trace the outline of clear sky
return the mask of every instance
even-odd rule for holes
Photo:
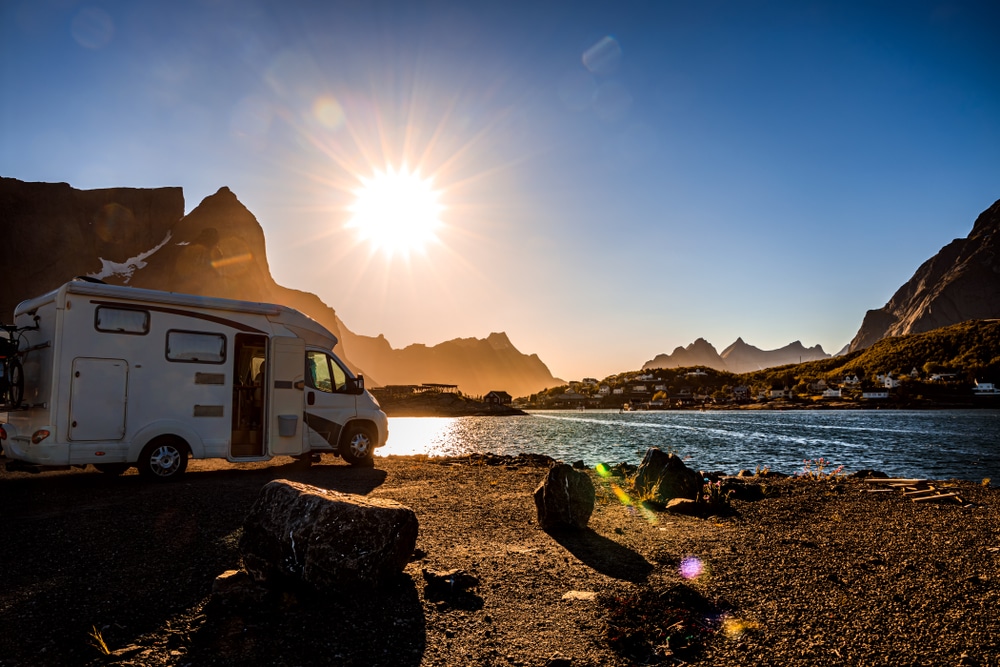
[[[272,275],[283,285],[316,293],[358,334],[384,334],[394,347],[506,331],[518,350],[538,354],[554,374],[566,380],[636,369],[656,355],[704,336],[720,350],[738,338],[766,350],[797,340],[835,353],[854,336],[867,309],[880,308],[918,266],[954,238],[967,236],[977,215],[1000,196],[1000,2],[671,0],[598,2],[202,0],[140,1],[0,0],[0,175],[31,181],[66,182],[77,188],[182,186],[188,211],[224,185],[231,189],[263,225]],[[372,227],[391,213],[405,226]]]

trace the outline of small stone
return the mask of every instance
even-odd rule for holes
[[[565,601],[593,601],[596,597],[596,593],[591,591],[585,591],[571,590],[564,594],[561,599]]]

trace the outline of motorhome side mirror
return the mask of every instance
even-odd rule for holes
[[[359,395],[364,393],[365,389],[364,382],[364,377],[361,375],[357,375],[354,381],[354,393]]]

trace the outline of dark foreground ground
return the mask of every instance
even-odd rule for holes
[[[538,529],[531,495],[546,469],[523,459],[490,466],[407,458],[378,459],[376,469],[357,469],[325,456],[320,464],[304,470],[283,460],[247,467],[196,461],[179,484],[152,485],[131,474],[115,479],[90,470],[31,474],[0,472],[0,665],[485,665],[1000,665],[1000,497],[995,489],[968,483],[959,487],[969,506],[914,504],[897,492],[873,494],[859,481],[752,480],[763,499],[734,502],[731,514],[701,518],[638,511],[624,503],[610,481],[595,476],[599,500],[588,532],[552,535]],[[341,491],[395,499],[415,510],[420,523],[417,551],[402,576],[381,590],[314,597],[283,592],[259,604],[226,605],[210,596],[214,577],[240,565],[238,543],[242,522],[262,485],[279,477]],[[422,570],[461,568],[479,579],[468,593],[444,597],[424,589]],[[102,655],[95,633],[113,655]]]

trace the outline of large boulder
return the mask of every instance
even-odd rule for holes
[[[664,452],[655,446],[647,451],[636,473],[634,485],[636,491],[641,495],[663,504],[675,498],[697,499],[703,486],[703,479],[701,474],[688,468],[680,458],[673,454]]]
[[[550,468],[545,478],[533,493],[539,524],[545,530],[566,527],[581,529],[586,527],[594,508],[596,492],[588,474],[575,470],[568,464],[562,463]]]
[[[240,546],[244,567],[254,580],[263,584],[301,583],[318,590],[355,585],[374,585],[401,572],[412,555],[418,532],[418,520],[412,510],[392,500],[364,498],[286,480],[274,480],[264,486],[245,521]]]

